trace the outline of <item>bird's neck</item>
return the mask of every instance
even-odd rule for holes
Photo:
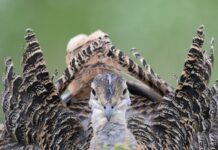
[[[127,127],[126,119],[125,114],[126,114],[126,110],[121,110],[114,113],[111,118],[110,121],[108,121],[104,114],[100,111],[96,110],[93,110],[92,117],[92,124],[94,133],[93,134],[93,138],[91,144],[92,146],[90,147],[95,147],[92,149],[97,149],[96,146],[100,147],[101,150],[102,146],[107,145],[108,149],[110,147],[115,147],[113,146],[119,143],[120,144],[131,145],[130,147],[136,143],[134,138],[132,134]]]
[[[112,125],[112,124],[115,125],[119,126],[120,128],[123,127],[121,128],[126,128],[127,125],[126,120],[125,113],[126,115],[126,110],[120,110],[116,112],[113,113],[109,121],[107,119],[105,115],[101,110],[95,109],[94,109],[92,113],[92,119],[91,117],[92,125],[93,129],[95,134],[98,134],[99,131],[103,130],[105,126]]]

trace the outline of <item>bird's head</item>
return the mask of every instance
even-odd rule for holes
[[[130,103],[129,90],[128,92],[126,81],[120,76],[116,74],[110,73],[103,73],[105,74],[100,74],[95,77],[91,85],[92,90],[91,91],[89,103],[90,107],[91,106],[93,113],[106,119],[110,122],[111,118],[116,117],[116,115],[119,115],[124,114],[124,117],[127,109],[131,102]]]

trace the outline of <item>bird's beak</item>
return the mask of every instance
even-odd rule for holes
[[[106,104],[105,109],[105,115],[108,121],[110,121],[112,114],[112,109],[111,104],[107,103],[109,104]]]

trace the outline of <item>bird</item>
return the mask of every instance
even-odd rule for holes
[[[23,56],[23,75],[21,76],[15,74],[12,61],[9,57],[5,60],[6,70],[4,80],[4,89],[2,98],[5,117],[5,124],[6,132],[1,135],[7,140],[0,140],[0,149],[73,149],[77,150],[88,149],[102,149],[106,143],[108,149],[112,149],[115,144],[124,144],[130,149],[135,149],[139,150],[148,149],[189,149],[204,146],[209,149],[217,147],[216,127],[217,123],[216,118],[217,90],[218,84],[216,83],[210,90],[208,83],[211,73],[211,69],[213,62],[213,51],[209,56],[201,49],[204,41],[204,27],[200,26],[197,30],[196,36],[193,39],[192,44],[187,56],[183,70],[175,90],[171,90],[162,80],[158,90],[157,84],[149,80],[150,76],[137,67],[118,49],[111,45],[107,38],[102,37],[92,43],[85,49],[78,53],[72,60],[59,80],[55,84],[51,79],[44,60],[41,48],[32,30],[28,29],[26,38],[26,50]],[[129,72],[143,83],[147,84],[162,96],[161,101],[156,102],[145,97],[131,95],[126,80],[119,74],[108,72],[97,75],[91,83],[91,88],[89,100],[72,100],[70,106],[66,105],[61,98],[62,94],[78,72],[83,69],[84,65],[94,53],[101,54],[105,49],[109,49],[107,56],[117,61],[120,65],[124,67],[128,66]],[[206,133],[209,137],[209,145],[201,144],[198,138],[205,137],[202,133]],[[209,109],[214,108],[213,114]],[[212,113],[213,119],[210,118]],[[192,144],[196,141],[196,145]]]

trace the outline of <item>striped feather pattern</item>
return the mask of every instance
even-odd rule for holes
[[[137,149],[143,150],[148,149],[217,149],[218,142],[217,127],[217,94],[218,85],[217,83],[210,89],[208,85],[214,60],[214,43],[212,39],[211,44],[211,51],[209,55],[201,49],[204,42],[204,27],[200,26],[197,30],[197,34],[193,39],[191,47],[187,55],[182,73],[180,77],[175,91],[159,77],[135,49],[134,54],[141,62],[144,67],[144,70],[121,51],[113,46],[110,42],[108,36],[100,37],[85,47],[71,60],[70,64],[63,74],[55,84],[52,82],[43,57],[42,51],[36,38],[34,33],[29,29],[27,30],[26,43],[26,50],[23,56],[23,73],[22,77],[14,74],[13,64],[11,59],[7,58],[5,62],[6,67],[4,81],[4,91],[2,96],[6,125],[5,125],[7,132],[1,135],[5,140],[0,140],[0,149],[72,149],[76,150],[89,149],[89,145],[93,135],[93,131],[90,119],[91,111],[88,105],[88,99],[77,101],[71,95],[65,98],[68,104],[62,102],[60,96],[72,80],[74,80],[76,72],[82,69],[87,62],[93,55],[97,55],[108,49],[107,56],[118,62],[124,68],[134,77],[150,87],[156,92],[163,96],[162,100],[158,101],[141,96],[133,95],[131,97],[132,103],[127,113],[127,126],[135,137],[137,141]]]

